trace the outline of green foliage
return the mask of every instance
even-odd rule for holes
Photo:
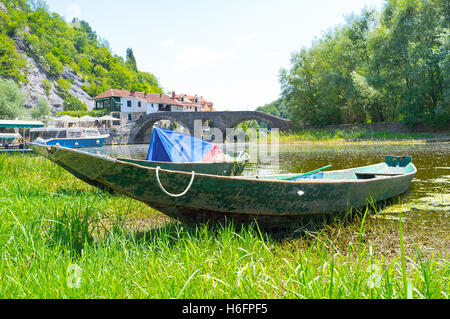
[[[26,66],[26,62],[23,58],[18,55],[13,41],[7,35],[0,33],[0,76],[14,79],[18,81],[24,81],[25,79],[21,72]]]
[[[51,110],[50,106],[48,102],[45,98],[41,97],[40,97],[35,107],[32,109],[31,114],[32,118],[38,120],[44,120],[47,118],[51,117]]]
[[[132,70],[133,70],[137,72],[137,65],[132,48],[128,48],[126,52],[126,62]]]
[[[69,111],[87,111],[88,109],[86,104],[75,97],[69,93],[68,93],[63,102],[64,110]]]
[[[58,60],[52,52],[48,52],[44,57],[42,61],[45,69],[49,75],[56,78],[57,77],[63,73],[64,69],[63,64]]]
[[[71,82],[62,78],[61,78],[57,80],[58,87],[58,91],[60,95],[64,98],[68,96],[70,87],[71,87]]]
[[[85,115],[91,116],[94,117],[100,117],[106,115],[110,114],[109,113],[107,109],[102,109],[104,110],[94,110],[88,111],[90,110],[71,111],[65,111],[56,113],[57,116],[62,116],[66,115],[74,117],[81,117]]]
[[[45,0],[27,0],[27,2],[31,10],[36,11],[40,10],[47,11],[48,11],[49,8],[48,5]]]
[[[43,80],[42,83],[42,85],[47,96],[50,94],[50,91],[52,87],[52,83],[48,80]]]
[[[7,14],[0,10],[0,76],[13,79],[17,82],[25,81],[24,73],[26,66],[26,61],[17,54],[14,42],[19,39],[23,42],[27,56],[31,56],[39,62],[50,77],[57,81],[66,68],[72,70],[86,82],[83,87],[90,96],[95,96],[112,87],[127,90],[139,90],[154,93],[162,93],[162,90],[155,76],[149,73],[141,72],[137,69],[137,63],[131,48],[126,51],[126,62],[122,57],[113,55],[107,41],[101,39],[86,21],[75,19],[70,23],[66,23],[62,17],[55,13],[49,12],[48,6],[44,0],[17,0],[3,2],[7,9]],[[60,93],[64,95],[65,91],[63,88]]]
[[[283,118],[287,119],[289,118],[289,114],[288,112],[286,103],[281,99],[277,99],[277,100],[273,102],[260,107],[256,108],[256,111],[262,112],[274,115]]]
[[[414,126],[423,124],[444,126],[449,124],[448,64],[449,48],[448,40],[449,26],[448,4],[440,0],[388,0],[381,12],[365,10],[359,15],[349,18],[345,25],[330,31],[314,43],[312,47],[293,54],[290,69],[283,69],[280,73],[280,80],[282,88],[282,98],[288,106],[291,120],[316,125],[366,123],[374,122],[401,121],[410,126]]]
[[[4,80],[0,78],[0,119],[14,119],[22,115],[24,110],[23,105],[26,100],[25,96],[23,92],[20,88],[14,81],[10,80]]]

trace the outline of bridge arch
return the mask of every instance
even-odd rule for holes
[[[197,121],[202,121],[206,120],[214,122],[212,127],[219,129],[222,133],[225,141],[226,128],[235,128],[238,124],[248,120],[255,120],[266,123],[273,128],[278,128],[283,131],[292,129],[292,122],[285,119],[261,112],[251,111],[229,111],[227,112],[160,112],[148,114],[137,120],[130,133],[129,143],[147,143],[150,141],[152,128],[155,123],[161,120],[168,120],[179,123],[189,130],[190,135],[194,135],[196,127]]]
[[[151,114],[145,116],[141,118],[136,122],[134,130],[134,134],[132,134],[132,143],[150,143],[153,126],[156,123],[163,120],[167,120],[181,124],[184,127],[192,134],[190,126],[190,123],[182,120],[178,117],[167,114],[162,114],[158,116],[159,113],[155,113],[155,115]],[[163,113],[168,113],[167,111]]]
[[[227,123],[228,127],[233,128],[245,121],[254,120],[265,123],[272,128],[278,128],[281,130],[288,130],[291,126],[291,122],[282,118],[278,117],[268,114],[260,112],[239,112],[241,116],[232,117]]]

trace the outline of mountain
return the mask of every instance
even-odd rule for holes
[[[50,104],[54,113],[65,110],[92,109],[94,105],[91,98],[103,92],[112,87],[119,89],[141,91],[152,93],[164,93],[157,79],[153,74],[139,71],[131,47],[127,51],[127,56],[126,60],[112,53],[107,41],[98,36],[86,21],[74,19],[71,23],[67,23],[59,14],[49,12],[47,4],[41,0],[0,0],[0,77],[6,79],[13,79],[22,89],[26,93],[27,99],[25,107],[30,108],[34,107],[40,97],[44,97]]]

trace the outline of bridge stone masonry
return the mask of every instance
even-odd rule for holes
[[[168,120],[176,122],[180,124],[188,130],[191,135],[194,135],[195,125],[201,121],[207,120],[212,123],[211,127],[218,129],[223,135],[222,137],[224,141],[226,137],[226,129],[235,127],[242,122],[250,120],[255,120],[266,123],[270,128],[277,128],[281,131],[288,131],[292,129],[293,125],[291,121],[266,113],[254,111],[228,111],[224,112],[161,112],[151,113],[144,116],[136,121],[134,126],[131,130],[128,143],[133,144],[150,143],[153,125],[157,122],[163,120]]]

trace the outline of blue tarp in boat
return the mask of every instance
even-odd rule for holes
[[[147,160],[151,161],[172,162],[201,162],[210,157],[212,152],[216,151],[220,152],[217,146],[211,143],[203,141],[203,140],[189,135],[165,129],[157,128],[153,128],[153,133],[147,157]]]

